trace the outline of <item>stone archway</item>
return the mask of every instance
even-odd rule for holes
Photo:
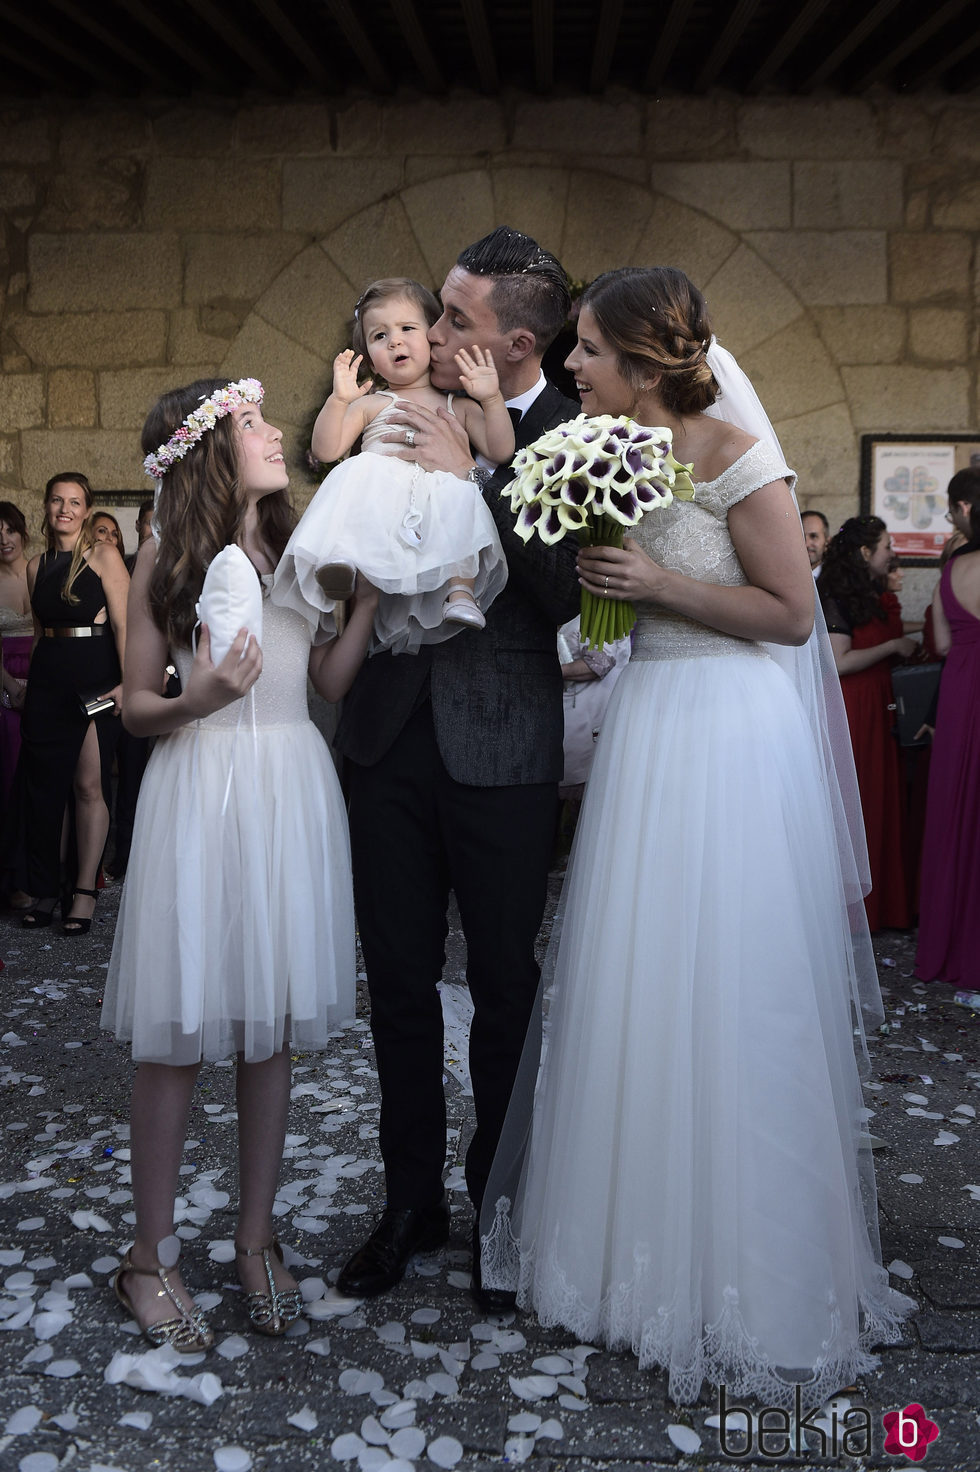
[[[617,263],[664,261],[681,266],[706,292],[718,335],[737,355],[754,382],[783,441],[788,459],[800,472],[802,501],[842,499],[852,503],[857,461],[855,432],[841,376],[795,292],[742,236],[704,211],[604,171],[503,166],[442,175],[404,188],[360,210],[294,257],[255,303],[222,361],[221,372],[234,377],[246,372],[268,376],[270,415],[283,425],[291,465],[302,464],[308,425],[329,388],[332,357],[346,341],[352,303],[369,280],[384,275],[408,275],[438,287],[463,243],[480,237],[501,221],[525,230],[557,253],[574,279],[587,280]],[[293,483],[299,501],[313,488],[297,474]]]

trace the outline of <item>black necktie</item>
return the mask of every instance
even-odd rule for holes
[[[516,430],[520,423],[522,418],[522,411],[516,407],[508,406],[508,412],[515,429]]]

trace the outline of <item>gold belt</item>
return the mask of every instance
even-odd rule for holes
[[[59,627],[44,628],[42,632],[44,637],[55,638],[80,638],[101,636],[105,634],[109,626],[107,623],[98,625],[70,627]]]

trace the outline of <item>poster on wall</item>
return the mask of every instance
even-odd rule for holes
[[[862,436],[861,514],[874,514],[884,521],[890,534],[893,548],[908,565],[929,565],[937,561],[952,530],[948,517],[947,487],[954,473],[968,467],[980,469],[980,434],[903,436],[887,434]]]

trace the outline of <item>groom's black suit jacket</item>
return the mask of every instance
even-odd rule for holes
[[[364,662],[344,703],[335,744],[344,757],[360,766],[373,766],[385,755],[413,712],[429,697],[439,752],[450,777],[466,785],[491,787],[560,781],[563,767],[562,682],[556,648],[556,628],[577,612],[579,591],[575,570],[578,540],[570,536],[549,548],[535,534],[526,546],[514,532],[509,500],[499,493],[511,478],[510,466],[500,466],[483,490],[508,562],[508,583],[488,610],[484,631],[466,630],[441,644],[423,645],[416,655],[378,654]],[[517,449],[582,411],[549,383],[527,410],[516,429]]]

